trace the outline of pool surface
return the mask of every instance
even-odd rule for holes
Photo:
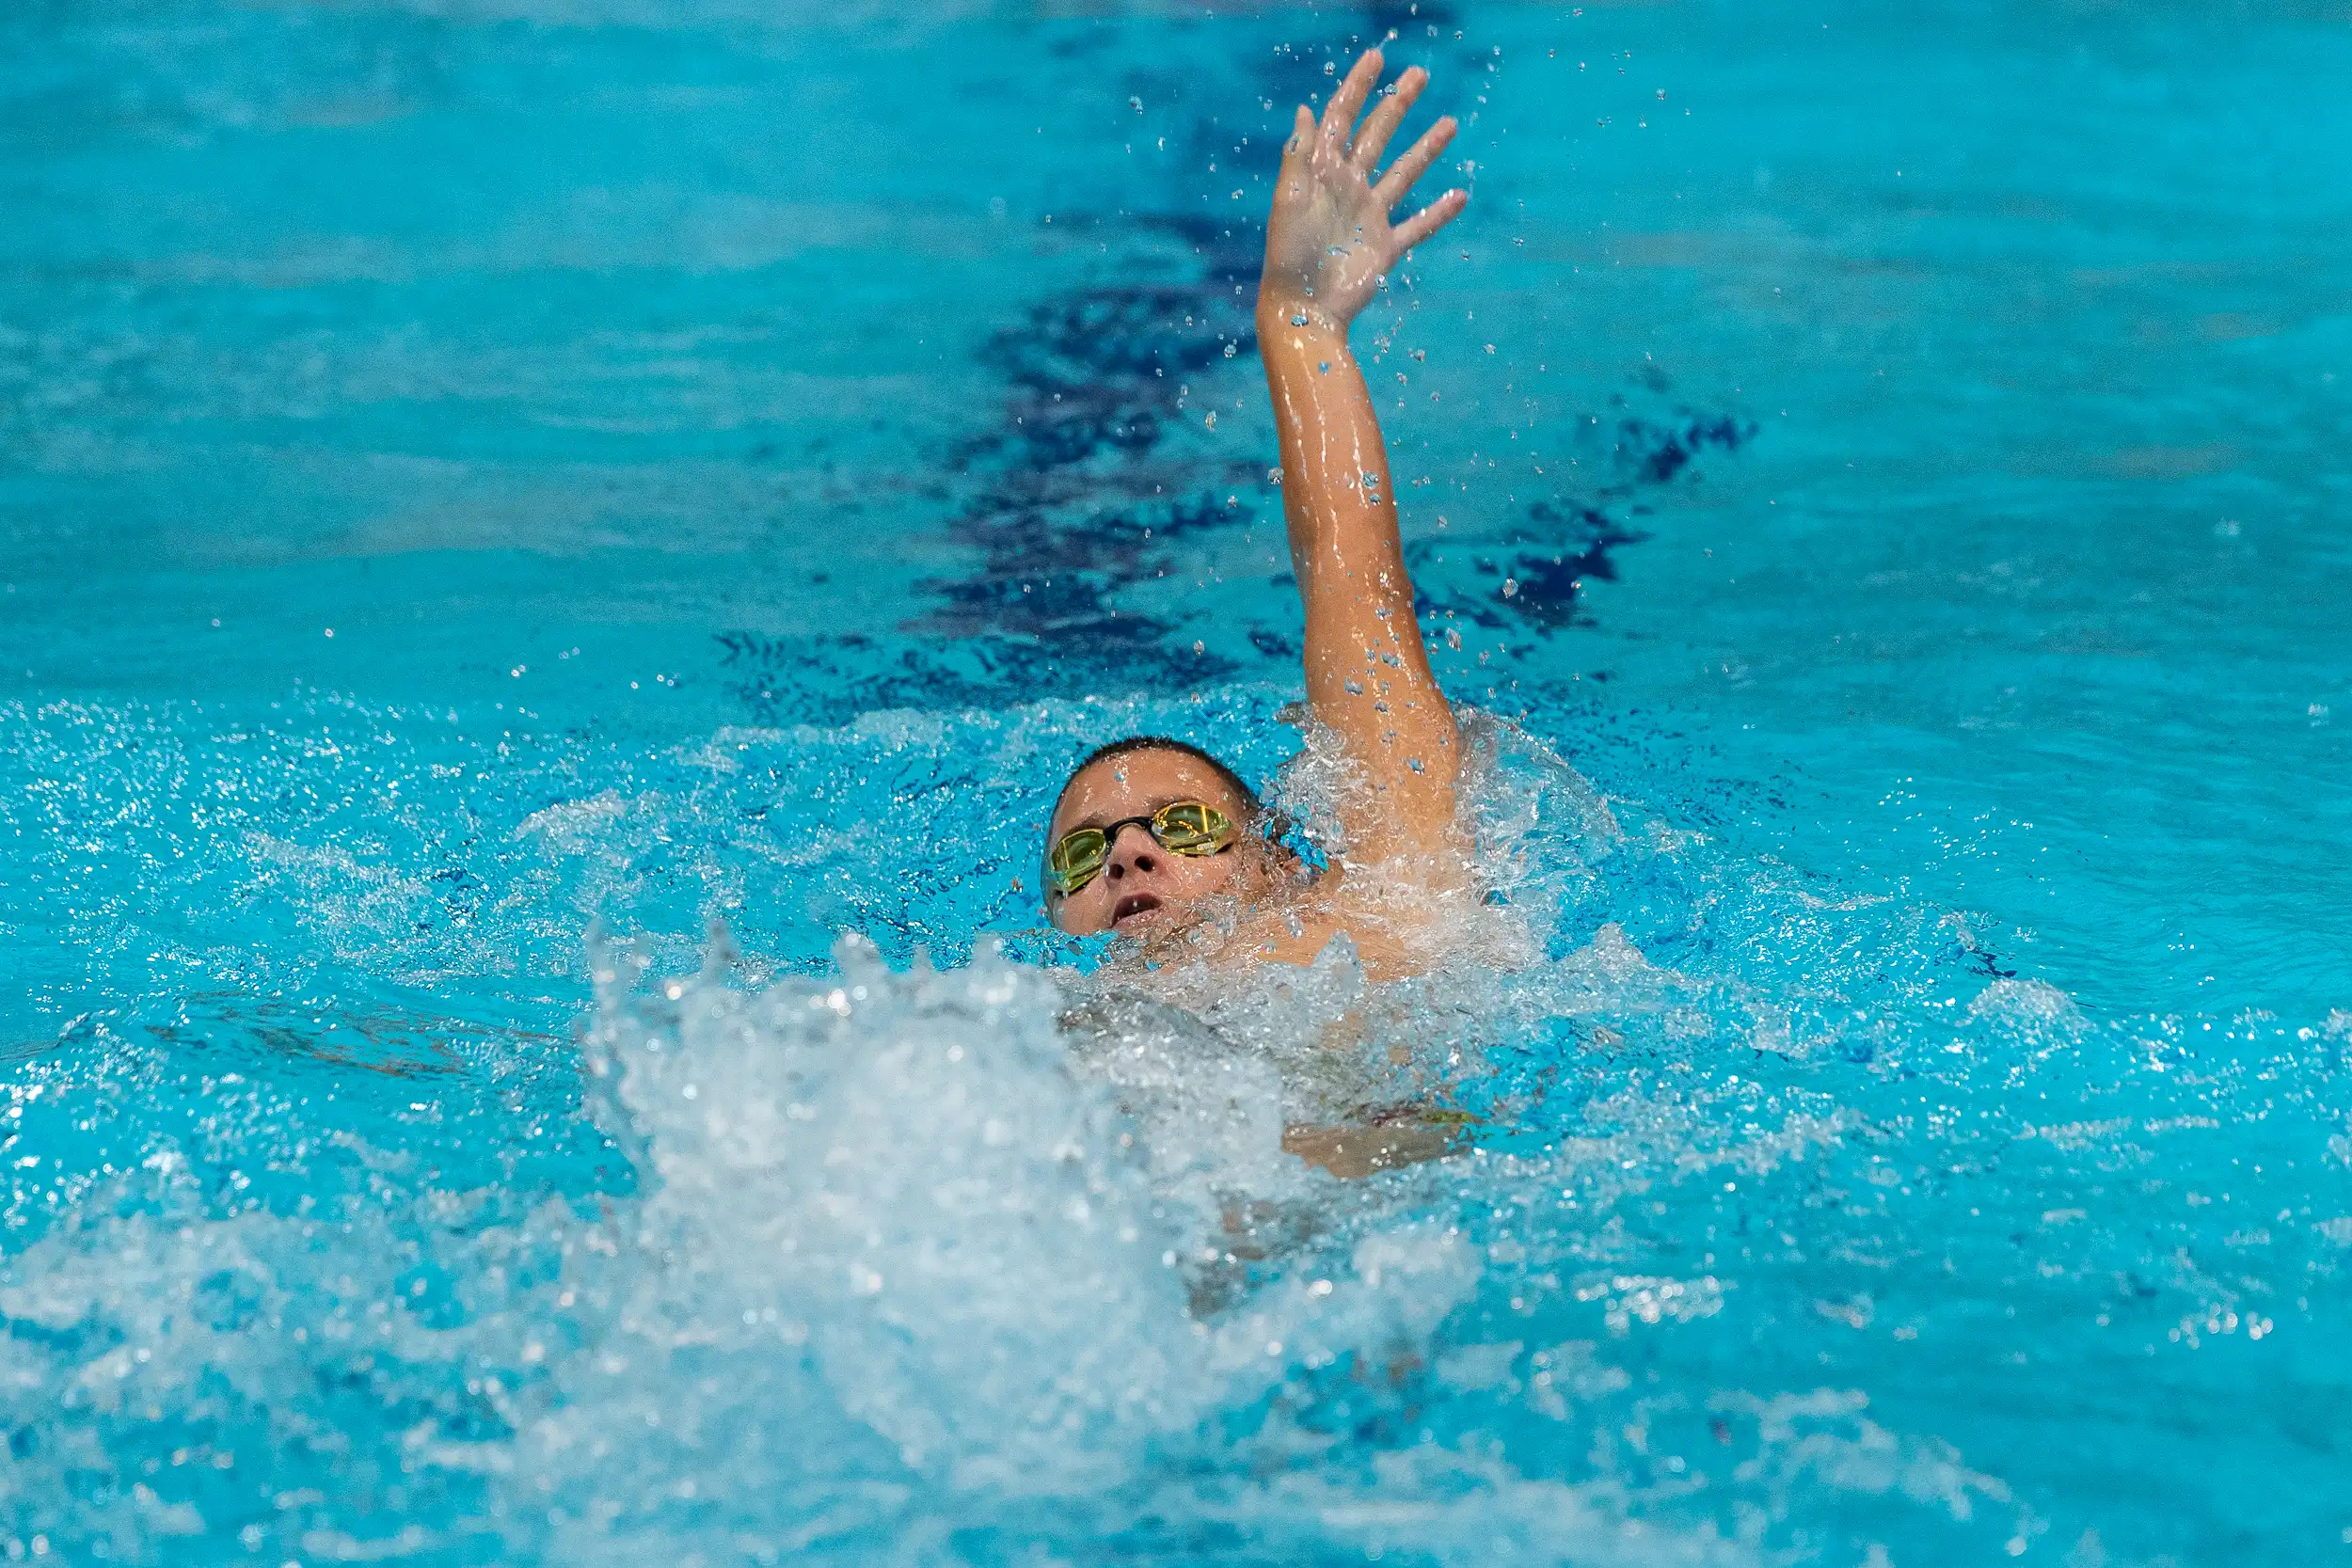
[[[1393,1563],[2279,1565],[2352,1563],[2352,19],[2342,4],[896,6],[707,0],[29,0],[0,14],[0,1557],[143,1564]],[[1357,46],[1388,39],[1391,62],[1429,64],[1473,205],[1362,321],[1439,675],[1480,716],[1475,810],[1504,941],[1431,980],[1368,986],[1347,954],[1162,1004],[1041,926],[1036,840],[1069,763],[1115,733],[1173,732],[1271,783],[1295,749],[1298,626],[1248,308],[1280,128]],[[1281,1122],[1416,1097],[1469,1119],[1451,1157],[1343,1183],[1279,1152]]]

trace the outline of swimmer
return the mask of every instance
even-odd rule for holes
[[[1442,117],[1382,171],[1381,157],[1428,78],[1413,66],[1375,100],[1384,60],[1376,49],[1359,58],[1319,119],[1301,104],[1278,173],[1255,327],[1278,427],[1288,540],[1305,614],[1304,673],[1311,712],[1356,776],[1337,807],[1343,841],[1328,868],[1313,878],[1267,832],[1270,817],[1248,784],[1206,751],[1159,736],[1116,739],[1084,758],[1063,786],[1047,826],[1045,903],[1055,926],[1075,935],[1114,929],[1153,950],[1194,928],[1216,904],[1241,911],[1225,954],[1304,965],[1344,931],[1373,979],[1413,974],[1429,957],[1415,939],[1433,901],[1459,897],[1469,885],[1467,849],[1454,815],[1461,742],[1454,712],[1430,670],[1406,567],[1386,448],[1365,376],[1348,343],[1349,327],[1403,257],[1463,212],[1469,195],[1453,188],[1399,224],[1390,216],[1456,134],[1455,121]],[[1407,883],[1423,905],[1420,920],[1394,894]]]

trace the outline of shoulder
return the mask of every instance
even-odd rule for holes
[[[1413,919],[1413,911],[1367,894],[1365,878],[1350,878],[1336,864],[1309,886],[1254,908],[1235,930],[1236,945],[1254,961],[1307,965],[1314,962],[1337,936],[1346,935],[1367,977],[1379,983],[1420,974],[1426,966],[1422,927]]]

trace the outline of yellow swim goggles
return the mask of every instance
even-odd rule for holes
[[[1237,826],[1220,809],[1200,800],[1172,800],[1150,815],[1121,819],[1101,827],[1080,827],[1063,835],[1047,852],[1044,876],[1049,885],[1067,895],[1082,890],[1102,873],[1118,834],[1128,825],[1142,825],[1160,847],[1174,854],[1197,857],[1220,853],[1239,836]]]

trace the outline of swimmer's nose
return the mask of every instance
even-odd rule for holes
[[[1105,871],[1106,878],[1115,882],[1121,880],[1131,872],[1149,876],[1158,864],[1154,855],[1157,847],[1148,832],[1139,825],[1131,824],[1121,830],[1112,848]]]

